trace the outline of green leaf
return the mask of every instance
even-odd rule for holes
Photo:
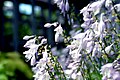
[[[7,76],[4,74],[0,74],[0,80],[8,80]]]

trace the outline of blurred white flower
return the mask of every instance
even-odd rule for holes
[[[54,4],[55,3],[59,4],[62,0],[54,0]]]
[[[43,26],[48,28],[52,26],[52,24],[51,23],[47,23]]]
[[[34,37],[34,35],[30,36],[27,35],[23,37],[23,40],[27,40]]]
[[[56,27],[58,23],[59,22],[56,22],[52,23],[47,23],[43,26],[47,28],[48,28],[52,26],[55,26]]]

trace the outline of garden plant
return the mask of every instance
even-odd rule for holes
[[[22,38],[28,42],[23,46],[29,50],[26,51],[22,53],[25,54],[26,61],[30,61],[34,74],[33,76],[35,80],[120,80],[120,14],[120,1],[118,0],[98,0],[92,1],[82,9],[80,11],[79,9],[79,14],[76,14],[72,3],[69,3],[69,0],[54,0],[54,2],[59,8],[63,17],[68,21],[64,23],[67,24],[65,27],[71,27],[71,32],[70,30],[67,34],[66,28],[63,28],[63,24],[58,21],[51,23],[47,23],[43,26],[47,28],[53,27],[55,32],[55,44],[57,45],[61,43],[64,43],[64,47],[58,49],[58,47],[52,47],[49,43],[48,45],[48,41],[44,36],[32,35],[26,35],[26,36]],[[81,16],[81,19],[77,18],[81,15],[83,15],[83,19]],[[81,21],[82,20],[85,22],[81,23]]]

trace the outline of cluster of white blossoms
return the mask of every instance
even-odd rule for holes
[[[64,38],[62,37],[63,31],[63,27],[62,29],[61,24],[58,24],[58,22],[53,22],[55,23],[47,23],[43,26],[47,28],[54,26],[52,27],[57,27],[53,30],[56,32],[55,35],[55,42],[59,42],[62,41],[60,40]]]
[[[34,36],[26,36],[22,38],[25,40],[27,40],[26,44],[23,46],[29,50],[26,51],[22,53],[25,54],[25,59],[26,57],[27,61],[30,61],[30,64],[33,68],[32,69],[35,75],[33,75],[34,79],[37,80],[50,80],[51,78],[51,76],[57,78],[55,79],[59,79],[58,75],[55,75],[57,74],[53,72],[57,71],[59,72],[61,70],[62,71],[61,65],[60,67],[59,63],[57,63],[57,61],[54,56],[56,54],[51,54],[51,52],[49,48],[50,48],[48,44],[47,43],[47,39],[46,39],[42,36],[37,36],[39,37],[32,35]],[[61,39],[63,30],[60,23],[59,25],[58,22],[54,22],[56,23],[48,23],[43,26],[48,28],[53,26],[55,27],[54,31],[56,31],[55,36],[55,42],[59,42]],[[61,68],[60,70],[59,68],[60,68]],[[61,71],[61,75],[62,73]]]
[[[49,59],[47,50],[46,46],[47,47],[45,44],[47,43],[47,39],[43,38],[43,40],[41,36],[38,37],[38,38],[34,36],[26,36],[22,39],[27,40],[28,40],[24,46],[24,47],[30,49],[22,53],[25,54],[25,59],[26,57],[27,61],[30,61],[31,65],[32,66],[36,66],[34,67],[33,68],[33,72],[36,74],[32,77],[35,77],[35,80],[49,80],[50,78],[50,77],[47,70],[46,71],[47,65],[46,67],[47,63],[51,62],[50,61],[50,57]],[[42,46],[44,49],[44,51],[40,52],[39,50]],[[43,55],[40,57],[38,56]],[[39,42],[40,40],[40,44]]]
[[[119,16],[118,15],[120,6],[119,6],[120,4],[115,4],[114,6],[112,0],[100,0],[95,2],[89,4],[81,10],[80,11],[81,14],[83,14],[83,17],[84,23],[80,26],[85,29],[83,30],[85,31],[77,33],[79,32],[74,33],[73,40],[71,43],[71,45],[69,45],[66,47],[70,49],[69,54],[71,55],[72,59],[71,63],[69,63],[68,68],[65,72],[70,78],[80,80],[85,80],[81,77],[82,75],[82,70],[77,71],[79,67],[87,69],[91,67],[88,67],[86,66],[88,65],[94,66],[93,64],[94,60],[98,62],[95,64],[99,64],[99,58],[103,58],[104,60],[104,55],[108,57],[108,58],[112,55],[114,55],[117,50],[111,48],[114,47],[115,39],[115,34],[119,33],[120,27],[118,23],[116,23],[116,20],[119,20]],[[112,39],[111,40],[109,44],[107,41],[106,36],[108,36],[110,35]],[[100,63],[102,64],[102,65],[109,61],[105,59],[105,62]],[[117,79],[110,79],[113,80],[119,80]],[[99,69],[97,68],[95,69],[99,71]],[[93,70],[91,69],[90,71],[93,71],[94,69]],[[104,79],[107,80],[109,79]]]
[[[120,80],[120,66],[119,59],[113,62],[114,63],[108,63],[112,61],[120,54],[115,54],[120,50],[116,49],[119,48],[120,44],[119,40],[120,28],[120,23],[119,25],[120,19],[120,15],[119,17],[120,11],[120,3],[114,3],[114,1],[110,0],[99,0],[97,1],[89,4],[81,10],[80,9],[80,14],[83,14],[83,17],[84,23],[80,25],[83,30],[84,31],[78,30],[71,35],[71,38],[66,38],[65,37],[63,33],[64,31],[62,27],[58,22],[51,23],[47,23],[43,26],[48,28],[53,27],[54,27],[55,35],[55,42],[57,43],[63,41],[64,37],[65,39],[71,39],[66,41],[70,41],[70,45],[68,43],[66,48],[60,51],[57,51],[56,47],[49,49],[48,50],[47,39],[44,38],[40,36],[41,37],[30,36],[26,36],[22,39],[27,40],[28,40],[24,46],[24,47],[29,49],[30,50],[24,52],[26,59],[31,62],[31,66],[33,66],[33,68],[35,80],[49,80],[49,79],[53,80],[57,79],[64,80],[90,80],[97,79],[99,80],[101,78],[94,78],[94,74],[99,76],[103,75],[103,76],[102,80]],[[62,11],[63,15],[67,13],[64,13],[69,10],[69,5],[68,0],[54,0],[54,1]],[[101,69],[101,75],[100,72],[100,67]]]

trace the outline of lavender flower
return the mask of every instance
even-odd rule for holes
[[[114,64],[115,62],[111,63],[108,63],[101,67],[101,73],[103,76],[102,80],[109,80],[107,79],[114,80],[119,80],[120,78],[120,71],[117,71],[116,68],[114,68],[115,65]],[[119,68],[118,66],[117,68]],[[117,62],[117,64],[118,64],[118,63]]]
[[[69,5],[68,0],[54,0],[54,4],[55,2],[65,17],[65,13],[69,11]]]

